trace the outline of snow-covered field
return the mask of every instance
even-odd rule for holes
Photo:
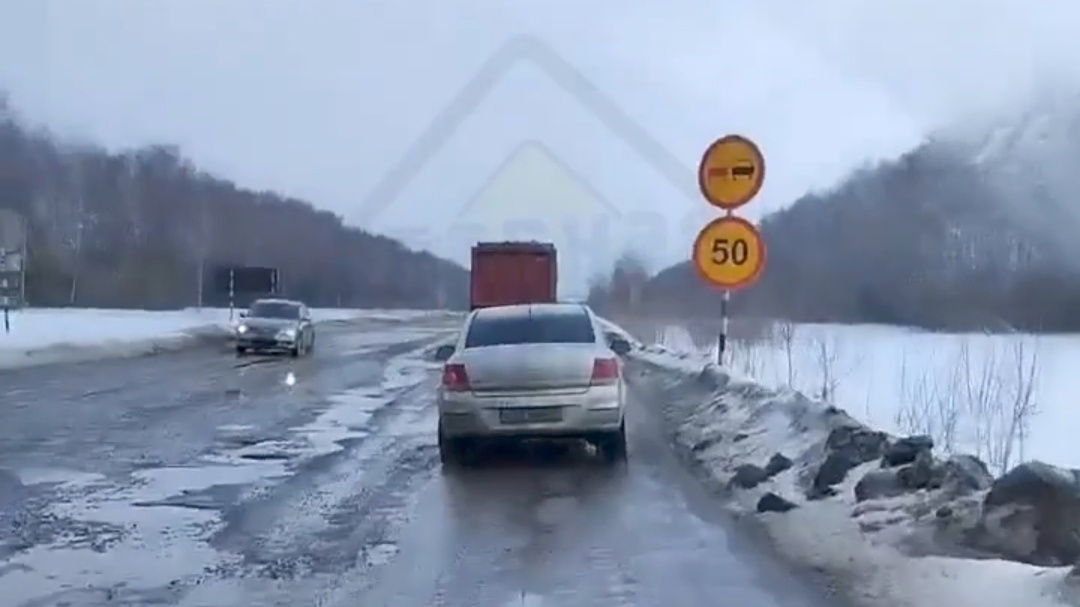
[[[792,336],[792,377],[789,383],[786,342],[780,335],[753,343],[739,342],[730,345],[728,364],[734,371],[772,387],[790,386],[810,396],[821,397],[823,385],[830,384],[828,400],[870,426],[894,433],[926,432],[938,439],[939,449],[975,453],[998,469],[1019,459],[1037,459],[1080,469],[1080,447],[1075,440],[1076,400],[1080,383],[1072,370],[1080,359],[1080,336],[949,334],[882,326],[800,325]],[[974,391],[987,373],[995,376],[997,394],[1005,402],[1035,365],[1031,381],[1033,409],[1021,454],[1018,444],[1010,462],[990,461],[1002,459],[988,447],[995,429],[985,427],[995,421],[984,419],[981,428],[966,400],[969,383]],[[679,352],[700,352],[703,357],[715,358],[715,349],[709,352],[696,349],[685,328],[674,326],[660,332],[655,341]],[[955,412],[953,431],[948,432],[948,410]],[[1023,365],[1023,373],[1018,373],[1018,363]]]
[[[219,339],[230,333],[229,310],[212,308],[165,311],[87,309],[57,309],[28,309],[9,313],[10,332],[5,332],[0,324],[0,368],[16,367],[55,362],[73,362],[104,357],[132,356],[186,347],[203,340]],[[317,322],[363,316],[367,318],[406,318],[430,313],[425,311],[391,310],[315,309],[311,312]]]
[[[1080,481],[1071,470],[1038,464],[1015,465],[1033,458],[1071,467],[1080,461],[1080,447],[1070,446],[1073,423],[1070,362],[1080,356],[1080,339],[1063,337],[941,335],[879,327],[799,326],[791,350],[793,376],[790,389],[785,340],[735,345],[725,369],[711,363],[716,353],[700,350],[681,327],[658,330],[653,344],[640,343],[631,357],[640,368],[639,379],[665,390],[673,432],[686,457],[731,491],[731,508],[757,517],[782,553],[837,579],[859,604],[871,606],[1045,607],[1077,604],[1074,564],[1080,547],[1075,512],[1080,509]],[[985,467],[978,459],[1002,458],[1001,451],[986,453],[1010,424],[986,424],[986,408],[980,413],[969,408],[974,392],[993,395],[1007,411],[1025,394],[1042,412],[1032,418],[1023,454],[1014,447],[1008,475]],[[940,438],[933,447],[905,436],[925,431]],[[817,398],[824,384],[836,406]],[[981,458],[966,456],[982,449]]]

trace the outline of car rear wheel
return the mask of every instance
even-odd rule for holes
[[[470,439],[463,437],[449,437],[445,435],[440,421],[438,432],[438,441],[439,453],[441,464],[445,467],[452,467],[465,465],[471,462],[473,454],[473,445]]]
[[[625,420],[620,426],[618,430],[605,435],[599,442],[598,446],[602,456],[606,462],[613,463],[627,460],[627,444],[625,430]]]

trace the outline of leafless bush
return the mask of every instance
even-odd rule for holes
[[[1006,451],[1003,465],[1006,469],[1011,464],[1012,448],[1014,444],[1017,449],[1017,460],[1022,461],[1025,457],[1026,440],[1029,436],[1031,418],[1039,414],[1039,406],[1033,399],[1039,376],[1039,367],[1037,346],[1029,349],[1023,339],[1012,344],[1011,368],[1012,388],[1010,395],[1009,430],[1007,437],[1009,447]]]
[[[971,444],[976,454],[998,473],[1004,473],[1015,461],[1024,459],[1024,450],[1030,430],[1030,419],[1039,412],[1034,397],[1038,376],[1038,349],[1029,346],[1022,337],[1004,349],[992,342],[974,354],[969,340],[965,338],[958,347],[954,362],[944,374],[936,375],[929,373],[912,374],[905,355],[901,363],[900,376],[902,402],[896,413],[895,420],[898,428],[907,433],[930,435],[945,453],[956,449],[962,429],[970,431]]]
[[[834,400],[843,379],[855,370],[862,361],[862,357],[851,357],[844,352],[840,338],[833,334],[826,335],[820,334],[813,339],[812,347],[819,374],[820,382],[815,394],[821,401],[830,401]]]
[[[906,354],[901,359],[900,379],[901,403],[895,414],[895,421],[898,428],[909,434],[917,434],[930,436],[943,452],[949,453],[955,450],[958,429],[963,411],[963,402],[959,392],[960,384],[959,366],[954,366],[952,372],[943,377],[932,377],[928,372],[913,376],[909,372]]]
[[[999,365],[995,348],[989,347],[982,351],[979,361],[973,361],[969,341],[965,338],[960,346],[957,365],[961,372],[965,414],[970,417],[974,437],[974,445],[977,456],[991,460],[993,466],[995,424],[997,416],[994,412],[1000,409],[1002,379],[998,371]]]
[[[785,359],[787,386],[790,387],[794,386],[796,375],[794,361],[794,348],[797,335],[798,325],[787,319],[783,319],[777,322],[775,329],[775,335],[782,347]]]
[[[756,379],[761,379],[761,374],[764,368],[764,364],[769,348],[768,342],[761,339],[738,339],[727,342],[730,348],[729,367],[745,376]]]
[[[1005,356],[1000,355],[995,348],[988,348],[978,368],[972,373],[972,360],[966,342],[962,347],[963,362],[967,381],[968,406],[973,419],[977,454],[985,458],[988,464],[1001,474],[1014,463],[1014,458],[1023,459],[1032,417],[1038,414],[1038,407],[1033,398],[1038,378],[1038,348],[1028,346],[1024,337],[1020,337],[1008,346]]]
[[[833,336],[817,336],[814,341],[814,352],[821,383],[816,396],[823,401],[829,401],[833,399],[839,386],[839,379],[836,374],[837,364],[840,357],[839,341]]]

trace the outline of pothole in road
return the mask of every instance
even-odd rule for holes
[[[247,453],[239,455],[241,459],[258,461],[279,460],[287,460],[291,457],[288,453],[272,452],[267,452],[261,453],[255,452],[257,453]]]
[[[362,549],[358,559],[365,567],[375,567],[388,564],[399,551],[398,545],[391,543],[379,543],[367,546]]]
[[[148,508],[159,507],[169,507],[196,510],[224,510],[228,505],[237,502],[242,491],[242,485],[214,485],[200,490],[184,490],[177,494],[160,499],[135,501],[131,506]]]
[[[542,607],[550,603],[543,597],[544,596],[523,592],[505,605],[508,607]]]

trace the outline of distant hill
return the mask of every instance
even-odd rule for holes
[[[12,208],[28,218],[30,226],[27,296],[33,306],[63,305],[162,308],[194,305],[198,299],[201,272],[204,276],[204,300],[209,304],[221,299],[210,293],[210,268],[223,263],[280,267],[285,294],[307,300],[312,306],[459,307],[467,306],[467,270],[425,252],[412,251],[397,241],[344,225],[340,217],[302,201],[270,192],[249,191],[224,178],[202,172],[172,146],[162,145],[114,153],[99,148],[66,144],[47,132],[32,130],[18,120],[0,92],[0,208]]]
[[[939,137],[893,161],[859,170],[835,189],[803,197],[788,208],[765,219],[761,226],[768,248],[767,270],[758,284],[735,296],[732,310],[743,315],[782,316],[804,321],[865,322],[911,325],[937,329],[971,329],[1080,330],[1080,153],[1080,104],[1070,97],[1041,105],[1006,127],[995,127],[989,134]],[[719,293],[702,283],[688,262],[663,270],[645,285],[642,306],[663,312],[709,316],[719,312]]]

